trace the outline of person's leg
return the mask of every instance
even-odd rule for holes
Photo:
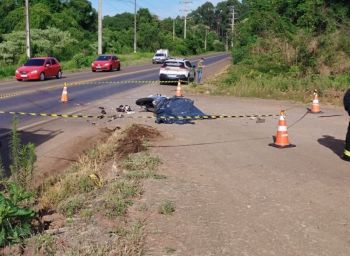
[[[345,160],[350,161],[350,123],[349,121],[348,129],[345,142],[345,146],[343,158]]]
[[[202,71],[198,71],[198,78],[197,82],[200,83],[201,83],[202,77]]]

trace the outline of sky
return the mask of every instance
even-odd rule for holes
[[[183,16],[182,8],[183,10],[185,5],[180,3],[184,1],[193,3],[187,4],[189,11],[193,11],[206,2],[211,2],[215,7],[218,2],[222,2],[226,0],[162,0],[136,0],[137,4],[137,8],[148,8],[152,14],[159,16],[162,19],[169,17],[175,18],[177,15]],[[112,16],[120,13],[127,12],[134,13],[134,6],[135,0],[102,0],[103,4],[102,10],[103,16],[107,15]],[[93,6],[97,11],[98,7],[98,0],[90,0]]]

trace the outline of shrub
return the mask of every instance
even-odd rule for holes
[[[10,144],[11,148],[10,156],[11,160],[10,169],[14,180],[21,186],[28,189],[30,187],[33,175],[34,165],[36,159],[35,148],[34,144],[30,143],[26,144],[27,145],[22,145],[17,131],[17,119],[14,115],[13,122],[12,135]]]
[[[32,199],[33,195],[27,192],[22,188],[14,183],[10,183],[6,189],[5,193],[0,195],[0,247],[4,246],[8,244],[21,242],[25,238],[30,236],[31,230],[31,222],[36,214],[32,209],[21,206],[21,203],[25,202]]]
[[[214,51],[223,51],[225,50],[225,46],[224,43],[220,42],[219,40],[215,40],[213,43]]]
[[[94,58],[95,57],[90,56],[86,56],[82,53],[80,53],[73,56],[73,59],[72,59],[75,66],[75,68],[89,67],[91,64]]]

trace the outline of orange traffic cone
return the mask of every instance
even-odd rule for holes
[[[183,96],[181,90],[181,81],[179,80],[177,85],[176,92],[175,96],[178,97],[182,97]]]
[[[283,109],[280,113],[279,121],[278,125],[277,136],[276,134],[275,142],[268,145],[273,146],[278,148],[282,148],[295,147],[295,145],[289,143],[288,133],[287,130],[287,126],[285,116],[285,112]]]
[[[312,113],[323,113],[320,110],[320,106],[318,98],[317,90],[314,90],[314,97],[312,103],[311,109],[309,109],[309,112]]]
[[[67,83],[64,83],[64,85],[61,97],[61,102],[63,103],[68,102],[68,94],[67,87]]]

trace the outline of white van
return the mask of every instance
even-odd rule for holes
[[[169,58],[169,53],[168,49],[161,49],[157,50],[153,58],[152,57],[152,62],[153,64],[162,63]]]

